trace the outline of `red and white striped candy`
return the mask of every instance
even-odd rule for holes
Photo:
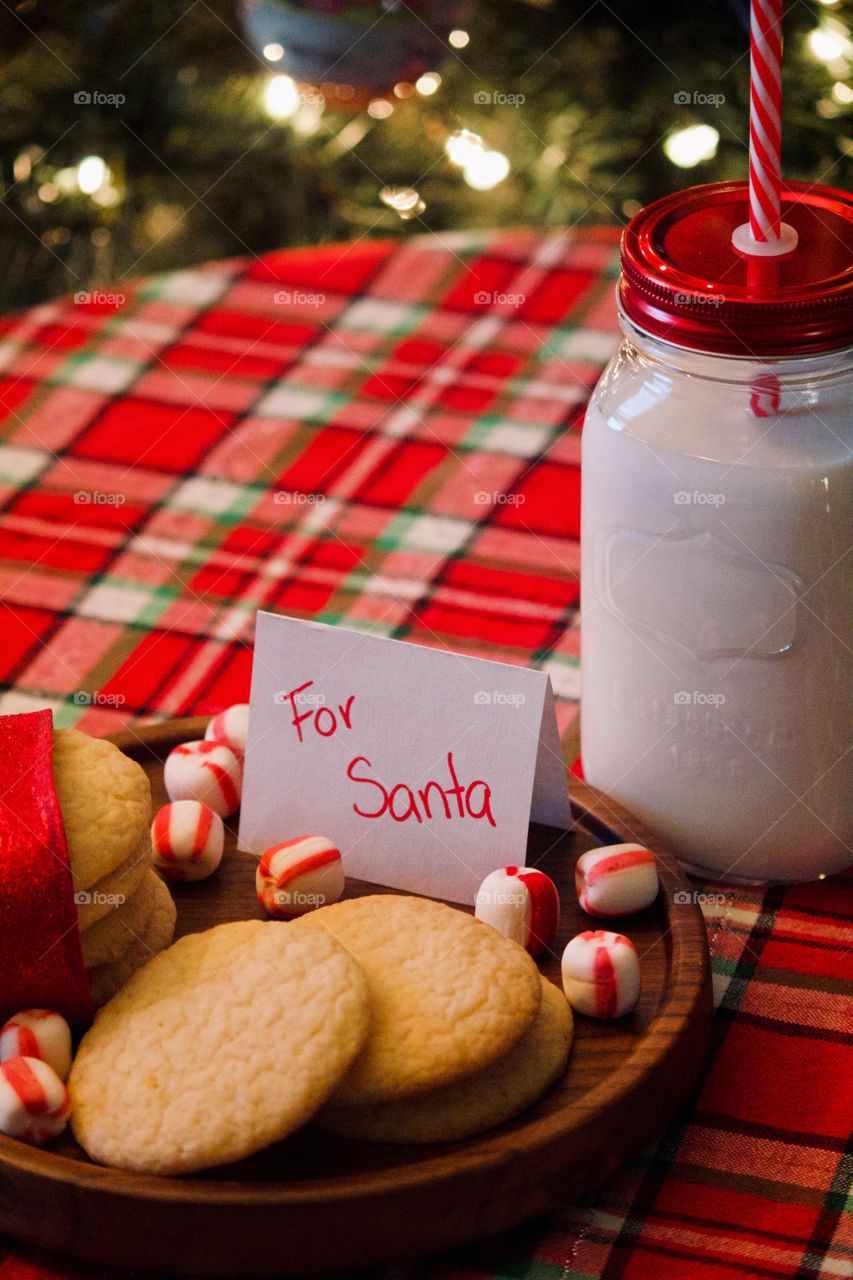
[[[51,1066],[41,1059],[19,1055],[0,1064],[0,1132],[18,1140],[38,1145],[47,1143],[62,1132],[66,1125],[71,1107],[70,1096],[66,1086]]]
[[[58,1013],[42,1009],[29,1009],[18,1013],[8,1020],[0,1030],[0,1063],[15,1057],[37,1058],[47,1063],[63,1081],[67,1079],[72,1062],[72,1042],[70,1029],[64,1018]]]
[[[164,780],[167,792],[172,801],[191,799],[201,801],[221,817],[228,817],[239,807],[242,782],[242,762],[234,751],[223,743],[206,740],[185,743],[174,748],[167,757],[164,770]]]
[[[476,897],[475,916],[497,929],[500,933],[523,946],[532,955],[539,954],[552,944],[558,928],[560,909],[559,895],[553,881],[541,871],[526,867],[509,866],[490,873],[482,883]]]
[[[179,881],[195,881],[208,877],[217,869],[221,861],[224,844],[224,828],[222,820],[209,806],[197,800],[179,800],[162,807],[155,816],[151,828],[152,854],[154,865],[165,879]]]
[[[590,915],[603,918],[639,912],[649,906],[657,897],[659,885],[654,854],[638,844],[626,843],[589,850],[578,859],[575,871],[575,882],[578,899],[582,909]]]
[[[233,704],[212,718],[205,732],[205,740],[222,742],[241,755],[245,753],[247,744],[249,724],[249,703]]]
[[[634,1009],[638,1001],[640,989],[640,967],[636,949],[627,937],[613,932],[597,930],[580,933],[570,940],[563,953],[561,966],[563,987],[570,1005],[578,1012],[600,1019],[618,1018]]]
[[[256,871],[256,890],[260,903],[271,916],[281,919],[291,919],[315,909],[339,901],[344,889],[344,875],[340,851],[326,838],[318,836],[303,836],[271,847],[263,855]]]

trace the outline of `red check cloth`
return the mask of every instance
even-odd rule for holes
[[[261,607],[545,669],[553,681],[566,749],[573,751],[578,691],[579,446],[584,404],[618,337],[614,301],[617,255],[613,232],[590,230],[563,235],[501,232],[315,248],[152,277],[81,304],[60,301],[0,322],[0,627],[0,711],[53,707],[56,722],[103,734],[143,720],[214,711],[248,696],[254,612]],[[708,926],[717,1002],[712,1049],[692,1099],[661,1139],[594,1197],[475,1247],[367,1273],[382,1280],[529,1277],[545,1280],[729,1280],[853,1276],[853,1049],[852,879],[848,877],[782,891],[696,885]],[[0,1240],[0,1275],[33,1279],[114,1275],[5,1240]]]

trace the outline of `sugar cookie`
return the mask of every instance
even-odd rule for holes
[[[533,1023],[541,1001],[539,974],[532,959],[521,947],[465,913],[432,900],[383,893],[341,902],[313,912],[286,926],[294,932],[326,929],[345,946],[362,968],[370,990],[373,1019],[371,1033],[363,1052],[333,1096],[335,1106],[365,1105],[408,1096],[470,1075],[509,1051]]]
[[[176,920],[176,907],[166,884],[155,875],[154,899],[148,919],[140,936],[131,938],[125,950],[114,963],[94,967],[89,970],[89,979],[93,1001],[97,1007],[104,1005],[128,982],[135,972],[172,942]]]
[[[74,728],[55,732],[53,747],[53,776],[68,847],[69,861],[75,891],[87,890],[112,873],[131,855],[146,835],[151,817],[150,785],[144,770],[109,741],[88,736]]]
[[[542,977],[542,1002],[535,1022],[508,1053],[480,1071],[457,1082],[406,1099],[367,1107],[325,1108],[313,1122],[327,1132],[367,1142],[426,1144],[456,1141],[505,1123],[532,1105],[563,1074],[571,1047],[573,1028],[572,1012],[562,992]]]
[[[158,875],[149,867],[136,891],[124,902],[116,906],[114,910],[81,933],[84,961],[89,968],[113,964],[119,961],[132,943],[143,936],[156,903],[164,901],[158,894]]]
[[[85,890],[75,890],[79,928],[84,931],[128,901],[140,886],[147,871],[151,870],[150,837],[147,828],[131,855],[112,872]]]
[[[354,960],[324,929],[304,930],[278,922],[241,921],[187,936],[146,965],[99,1015],[81,1043],[70,1077],[73,1135],[93,1160],[125,1169],[156,1174],[178,1174],[232,1162],[281,1139],[306,1122],[332,1091],[363,1046],[371,1019],[366,982]]]

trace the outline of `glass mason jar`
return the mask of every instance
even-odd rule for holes
[[[799,247],[787,257],[756,265],[731,248],[731,232],[746,219],[746,184],[714,184],[669,196],[640,212],[625,231],[620,301],[623,343],[598,383],[585,420],[582,450],[582,758],[586,778],[658,831],[691,869],[721,879],[798,881],[836,872],[853,863],[853,754],[851,747],[853,463],[853,200],[842,193],[793,183],[783,192],[783,219],[799,233]]]

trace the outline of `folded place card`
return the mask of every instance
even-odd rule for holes
[[[241,847],[259,856],[271,845],[305,834],[326,835],[341,849],[347,875],[452,901],[472,903],[482,879],[496,867],[524,862],[529,820],[561,828],[571,824],[565,767],[561,756],[551,684],[546,673],[419,646],[365,633],[259,612],[253,663],[250,721],[239,834]]]

